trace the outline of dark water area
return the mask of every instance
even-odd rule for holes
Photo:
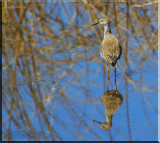
[[[16,141],[98,141],[158,141],[158,50],[157,27],[158,8],[157,4],[151,1],[135,2],[89,2],[85,1],[79,2],[65,2],[61,1],[41,2],[36,2],[17,1],[13,2],[3,2],[2,27],[2,112],[2,140],[5,141],[11,140]],[[118,38],[122,48],[122,57],[117,61],[116,74],[114,68],[109,65],[109,77],[107,70],[107,62],[101,57],[100,52],[101,43],[103,39],[103,28],[100,24],[93,27],[89,26],[97,21],[101,18],[106,16],[110,17],[112,33]]]

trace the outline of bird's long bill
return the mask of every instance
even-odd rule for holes
[[[94,120],[93,121],[98,123],[102,125],[102,123]]]
[[[99,24],[99,22],[95,23],[90,26],[93,26]]]

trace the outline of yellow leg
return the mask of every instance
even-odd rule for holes
[[[108,75],[108,81],[107,86],[107,90],[108,92],[109,80],[110,80]]]
[[[108,81],[109,79],[109,71],[108,62],[107,64],[107,68],[108,76]]]

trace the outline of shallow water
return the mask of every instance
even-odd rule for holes
[[[155,141],[158,139],[158,120],[157,116],[158,100],[158,88],[157,41],[157,4],[153,4],[138,8],[135,3],[127,5],[126,3],[105,3],[59,2],[35,2],[29,3],[25,2],[17,3],[5,3],[3,6],[3,17],[2,28],[3,26],[2,63],[3,68],[2,75],[2,90],[3,94],[2,99],[2,137],[4,141],[9,140],[19,141],[36,140],[44,140],[48,141],[53,140],[74,141],[96,141],[100,140],[105,141],[144,141],[142,140]],[[100,55],[100,45],[103,38],[103,27],[100,26],[90,27],[98,19],[103,16],[106,11],[113,20],[111,24],[112,32],[119,40],[122,47],[123,53],[117,64],[117,71],[115,77],[114,68],[109,66],[110,73],[109,74],[110,79],[108,82],[107,64]],[[108,91],[113,90],[117,90],[123,97],[122,103],[112,117],[112,126],[110,130],[103,130],[101,125],[93,121],[105,122],[106,118],[105,109],[101,101],[102,96],[107,90],[108,86]],[[109,106],[106,110],[110,112],[114,108]],[[111,100],[108,100],[109,105],[113,104]]]

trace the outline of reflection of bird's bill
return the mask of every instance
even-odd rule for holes
[[[99,24],[99,22],[95,23],[90,26],[93,26]]]
[[[98,123],[102,125],[102,123],[94,120],[93,121]]]

